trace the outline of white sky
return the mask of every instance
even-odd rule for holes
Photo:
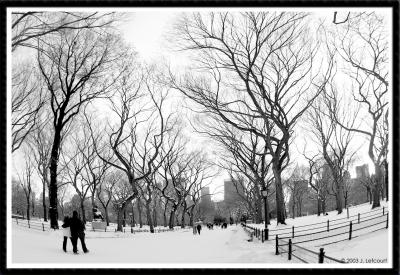
[[[133,12],[128,15],[128,20],[120,29],[123,33],[124,37],[137,51],[142,58],[149,62],[158,62],[162,57],[175,66],[185,66],[190,60],[184,53],[175,51],[171,48],[167,38],[172,29],[174,23],[178,18],[182,9],[156,9],[155,11],[150,9],[144,9],[139,12]],[[313,9],[306,9],[307,12],[311,10],[315,12],[315,16],[323,20],[331,21],[333,18],[333,12],[338,10],[338,20],[340,20],[340,16],[345,16],[350,9],[330,8],[322,9],[317,8]],[[220,192],[212,198],[215,200],[219,200],[223,199],[222,188],[223,182],[229,175],[225,173],[216,178],[211,186],[211,192]],[[367,163],[370,165],[370,172],[373,171],[373,165],[368,156],[364,147],[360,149],[366,152],[358,155],[350,172],[353,178],[355,175],[355,166]],[[296,134],[300,137],[296,139],[296,144],[292,145],[291,149],[293,152],[292,158],[297,158],[301,162],[306,164],[296,152],[297,151],[301,154],[305,141],[300,132]],[[384,10],[375,7],[374,11],[380,11],[388,13],[389,9]],[[365,141],[357,140],[358,144],[365,143]],[[366,11],[371,11],[371,9],[366,9]],[[358,7],[357,12],[361,11]],[[390,18],[390,13],[387,17]]]
[[[190,61],[185,53],[175,51],[171,48],[167,38],[172,29],[174,23],[184,9],[168,8],[170,9],[151,8],[129,9],[125,8],[117,11],[127,12],[126,20],[119,27],[126,41],[134,47],[141,58],[150,63],[154,62],[157,63],[165,61],[169,62],[174,67],[185,67]],[[327,8],[323,9],[319,8],[300,8],[290,8],[291,11],[313,11],[317,17],[332,21],[334,11],[339,11],[338,17],[350,11],[354,11],[361,12],[360,8],[347,9],[333,8]],[[227,179],[227,173],[216,178],[211,186],[211,192],[220,192],[212,199],[217,200],[223,199],[222,187],[224,179]],[[355,161],[355,165],[360,165],[366,163],[370,163],[370,173],[372,166],[366,153],[366,149],[362,148],[365,153],[359,154],[359,160]],[[304,140],[300,132],[296,134],[300,137],[296,140],[299,153],[302,149]],[[390,9],[375,8],[370,10],[387,12],[387,18],[391,18]],[[295,145],[292,145],[293,154],[292,159],[296,158]],[[355,176],[355,167],[350,171],[353,177]],[[208,9],[202,8],[203,11],[217,10],[216,8]],[[262,11],[261,8],[251,10]],[[198,137],[194,139],[202,142]],[[83,9],[78,10],[83,12]]]

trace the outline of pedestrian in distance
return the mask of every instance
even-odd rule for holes
[[[70,223],[70,219],[72,219],[68,216],[65,216],[64,219],[62,226],[63,230],[63,251],[66,252],[67,252],[67,245],[68,237],[71,241],[72,245],[74,245],[73,242],[73,240],[71,236]]]
[[[199,223],[197,226],[197,231],[200,236],[200,232],[202,228],[202,227]]]
[[[84,253],[90,252],[89,251],[86,246],[85,241],[85,236],[84,229],[85,231],[85,226],[82,221],[78,216],[78,214],[76,210],[75,212],[74,210],[72,219],[70,220],[71,238],[72,236],[73,246],[73,251],[76,255],[78,251],[77,248],[78,237],[80,241]]]

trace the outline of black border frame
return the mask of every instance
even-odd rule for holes
[[[160,273],[161,272],[218,273],[245,272],[252,273],[256,272],[289,273],[312,273],[317,274],[321,273],[330,274],[337,272],[344,273],[377,274],[400,274],[399,267],[399,188],[398,184],[399,180],[399,146],[399,95],[399,0],[367,1],[335,1],[331,0],[313,1],[308,0],[302,1],[297,0],[277,1],[235,0],[237,1],[227,0],[219,1],[215,0],[185,1],[177,0],[173,1],[151,0],[138,1],[120,0],[116,1],[106,0],[63,1],[29,0],[4,1],[0,0],[0,37],[1,51],[0,66],[1,70],[0,85],[1,89],[0,96],[0,152],[1,156],[0,163],[0,216],[0,252],[0,274],[25,274],[29,273],[46,274],[109,274],[115,272],[129,274],[140,272]],[[327,268],[321,269],[304,268],[298,269],[281,268],[277,269],[227,269],[221,268],[187,269],[183,268],[121,269],[116,268],[98,269],[60,269],[56,268],[42,269],[7,269],[6,255],[7,251],[6,236],[6,217],[7,191],[6,171],[7,167],[6,128],[7,123],[6,84],[7,53],[6,44],[6,9],[12,7],[57,7],[165,7],[238,7],[311,7],[388,7],[392,8],[392,28],[393,86],[392,102],[393,112],[392,138],[393,144],[393,190],[392,194],[393,206],[393,267],[389,269],[358,269],[354,268],[342,269]]]

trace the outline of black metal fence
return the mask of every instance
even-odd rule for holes
[[[51,229],[49,223],[45,223],[40,221],[33,220],[29,220],[19,217],[14,216],[12,220],[16,225],[42,231],[48,231]],[[88,223],[86,225],[87,231],[96,232],[106,232],[113,233],[117,232],[117,231],[116,227],[112,226],[108,226],[104,229],[96,229],[90,228],[92,224]],[[148,229],[135,229],[132,227],[130,228],[124,227],[122,232],[125,233],[130,233],[134,234],[137,233],[150,232],[150,230]],[[155,228],[153,233],[159,233],[175,231],[178,229],[171,228],[173,229],[167,228]]]
[[[297,244],[293,244],[291,238],[287,241],[279,241],[278,235],[276,237],[276,250],[275,254],[278,255],[287,253],[288,260],[297,260],[303,263],[346,263],[343,261],[326,255],[324,248],[320,248],[318,253],[316,252],[298,245]]]
[[[350,222],[351,222],[355,225],[355,229],[359,227],[358,224],[365,223],[375,218],[380,218],[387,219],[388,210],[385,207],[377,209],[364,213],[360,213],[350,216],[342,218],[334,219],[328,219],[327,221],[297,226],[293,226],[275,229],[262,229],[242,223],[242,225],[251,230],[253,230],[255,235],[260,237],[261,241],[267,240],[274,239],[277,234],[281,238],[287,238],[304,237],[311,234],[325,233],[330,231],[348,227]]]

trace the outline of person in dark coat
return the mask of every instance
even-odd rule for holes
[[[200,236],[200,232],[202,228],[202,227],[199,223],[197,226],[197,231]]]
[[[70,221],[71,239],[72,237],[73,247],[73,251],[76,255],[77,251],[77,242],[79,237],[82,246],[82,250],[86,253],[90,251],[86,248],[85,240],[85,236],[84,229],[85,231],[85,226],[79,217],[77,211],[73,211],[73,216]]]
[[[66,250],[68,238],[70,238],[72,244],[73,246],[73,241],[71,236],[70,225],[70,217],[65,215],[63,225],[62,224],[63,231],[63,251],[66,252],[68,251]]]

